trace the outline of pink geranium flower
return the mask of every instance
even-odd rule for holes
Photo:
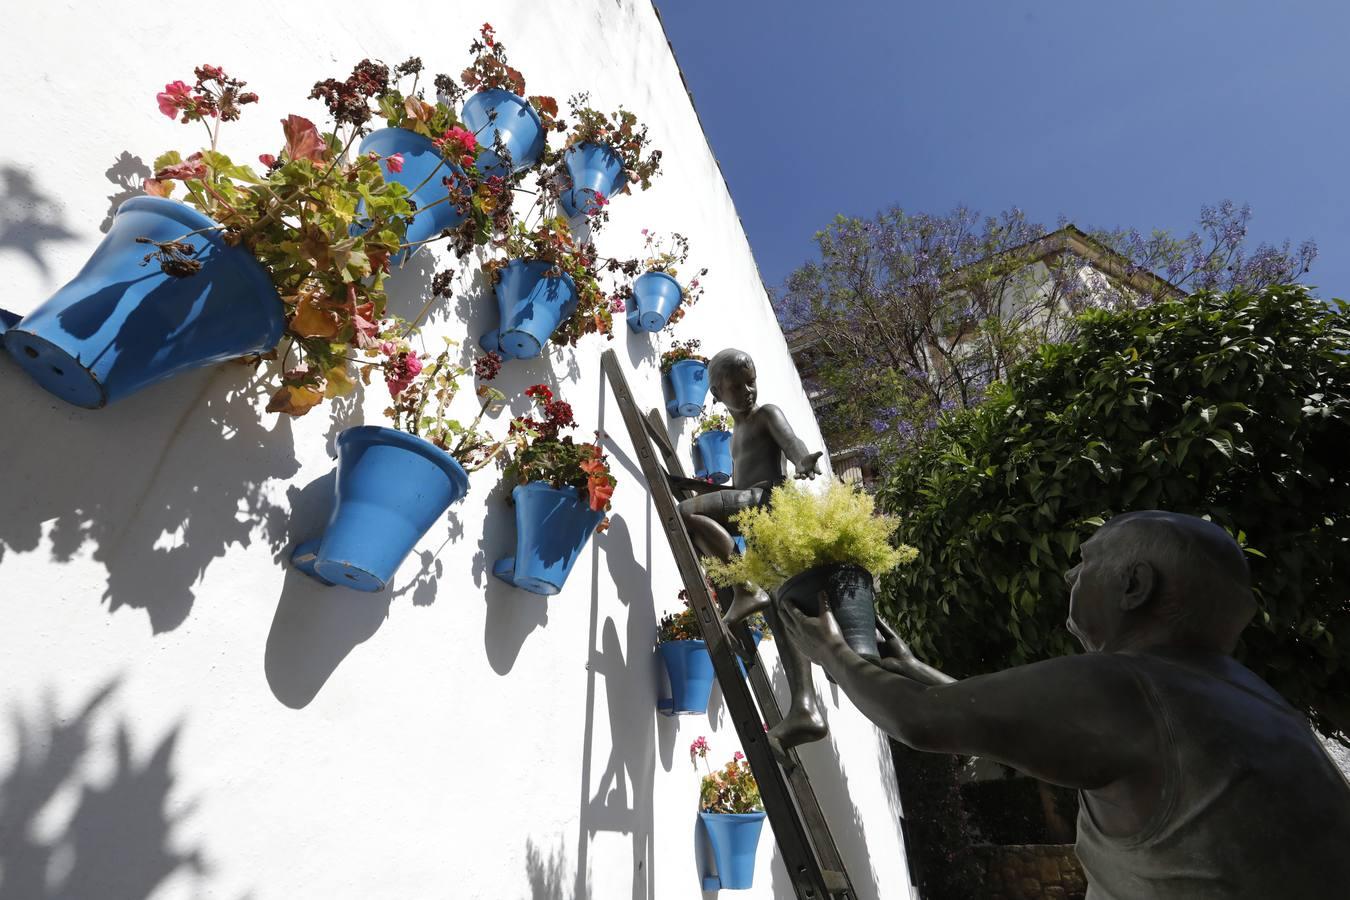
[[[156,95],[159,109],[161,113],[172,119],[176,118],[180,110],[189,108],[192,104],[190,86],[180,80],[165,85],[165,90]]]
[[[264,153],[259,155],[259,161],[270,169],[277,164],[277,157],[272,154],[268,154]]]
[[[404,164],[404,158],[401,153],[395,153],[385,158],[385,162],[388,169],[391,173],[398,173],[402,172]]]

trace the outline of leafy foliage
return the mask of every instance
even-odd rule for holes
[[[687,590],[681,589],[678,596],[683,604],[681,610],[663,615],[658,624],[657,644],[683,640],[702,640],[702,633],[697,623],[696,615],[690,603]],[[745,619],[745,624],[750,630],[759,632],[764,639],[771,639],[771,633],[764,612],[755,612]],[[715,592],[710,585],[710,591]]]
[[[609,115],[589,106],[589,94],[581,93],[569,98],[568,104],[575,121],[565,143],[566,147],[587,143],[606,145],[620,157],[627,177],[621,189],[624,194],[631,193],[631,183],[638,183],[645,192],[660,169],[661,150],[645,152],[651,143],[646,125],[640,124],[635,114],[622,108]]]
[[[743,754],[738,750],[724,768],[714,771],[709,769],[706,760],[709,750],[706,738],[701,736],[691,744],[690,751],[691,763],[697,768],[697,760],[702,759],[707,774],[702,777],[700,792],[700,808],[704,813],[739,814],[762,811],[763,805],[757,783]]]
[[[607,510],[617,482],[599,443],[575,443],[570,435],[561,435],[561,431],[575,426],[571,406],[562,400],[555,400],[552,391],[546,385],[538,384],[526,389],[526,395],[534,400],[541,417],[524,416],[513,419],[508,436],[514,449],[505,470],[506,479],[522,484],[539,480],[558,488],[572,484],[595,511]]]
[[[1345,602],[1350,558],[1350,319],[1340,301],[1328,307],[1301,287],[1205,292],[1139,309],[1084,314],[1074,341],[1043,347],[976,409],[945,417],[933,433],[894,464],[879,497],[883,507],[904,515],[898,537],[919,549],[919,562],[885,580],[880,605],[919,654],[959,675],[971,675],[1074,651],[1064,624],[1068,600],[1064,577],[1082,543],[1107,517],[1130,510],[1159,508],[1208,517],[1233,533],[1248,552],[1260,613],[1243,638],[1243,660],[1329,733],[1350,728],[1350,606]]]
[[[459,392],[461,379],[483,369],[481,365],[471,368],[451,362],[450,355],[457,342],[445,338],[446,347],[430,364],[420,368],[405,387],[389,369],[407,365],[407,354],[415,352],[410,347],[386,348],[386,380],[393,396],[393,403],[385,412],[396,429],[423,437],[452,456],[469,472],[484,468],[502,451],[504,442],[491,436],[483,427],[483,420],[489,410],[498,408],[506,397],[490,385],[480,385],[476,391],[479,404],[477,413],[467,425],[450,416],[449,407]]]
[[[856,486],[835,482],[822,494],[813,494],[792,480],[773,489],[770,506],[746,509],[734,517],[747,545],[745,553],[726,562],[710,558],[702,560],[711,579],[722,586],[748,582],[770,592],[794,575],[817,566],[838,563],[853,563],[877,576],[915,558],[916,552],[912,547],[891,545],[899,523],[895,517],[875,514],[873,496],[857,490]]]
[[[676,363],[687,360],[692,360],[704,363],[708,363],[708,358],[698,353],[702,343],[697,339],[689,339],[685,341],[675,341],[670,348],[662,353],[659,360],[659,366],[662,373],[668,373]]]
[[[727,413],[706,412],[700,415],[695,432],[695,437],[713,431],[733,431],[734,423]]]

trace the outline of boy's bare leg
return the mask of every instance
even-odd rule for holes
[[[737,552],[734,541],[728,529],[721,519],[742,509],[757,505],[760,496],[749,491],[733,491],[726,494],[706,494],[684,500],[680,505],[680,512],[697,550],[703,555],[729,562]],[[742,621],[754,613],[768,608],[769,598],[751,584],[743,583],[733,586],[733,599],[722,619],[730,627]]]
[[[782,765],[790,766],[785,750],[800,744],[821,740],[828,735],[828,729],[822,717],[812,678],[810,661],[787,636],[781,625],[776,606],[772,602],[766,612],[789,684],[790,694],[789,708],[781,722],[768,731],[767,738],[770,746]]]

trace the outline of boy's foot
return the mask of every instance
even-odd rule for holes
[[[723,617],[723,622],[729,627],[744,621],[753,614],[768,609],[771,603],[771,599],[768,594],[757,590],[750,585],[738,584],[733,587],[733,599]]]
[[[770,746],[782,766],[791,768],[791,763],[786,754],[787,750],[798,745],[820,740],[828,736],[828,729],[818,711],[813,709],[793,707],[781,722],[768,731],[766,736]]]

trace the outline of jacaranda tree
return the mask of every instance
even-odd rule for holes
[[[882,506],[904,517],[898,539],[919,549],[919,559],[887,579],[880,604],[921,656],[963,677],[1076,650],[1064,626],[1069,602],[1064,574],[1077,560],[1078,548],[1106,518],[1124,511],[1155,508],[1206,516],[1230,531],[1247,551],[1260,611],[1244,637],[1238,655],[1328,733],[1350,734],[1350,318],[1340,301],[1327,305],[1300,287],[1204,292],[1135,309],[1085,312],[1072,341],[1042,347],[997,384],[981,406],[944,417],[933,431],[894,462],[880,493]]]

